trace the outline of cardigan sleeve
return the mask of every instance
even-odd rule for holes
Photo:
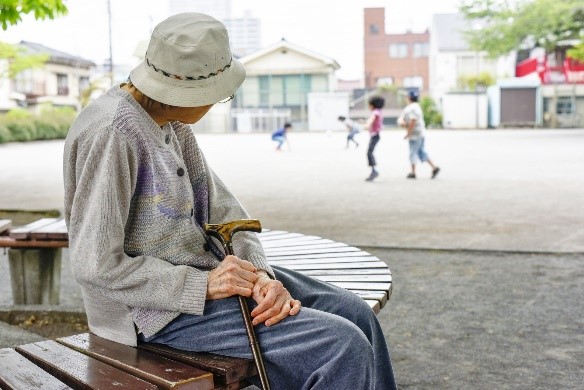
[[[96,131],[87,132],[66,144],[64,166],[66,200],[65,207],[70,236],[70,255],[73,274],[82,286],[107,298],[134,307],[199,314],[203,313],[207,284],[208,272],[184,265],[174,265],[153,256],[127,256],[124,251],[124,235],[132,198],[136,183],[138,165],[137,152],[123,134],[110,126]]]

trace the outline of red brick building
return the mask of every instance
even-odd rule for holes
[[[409,31],[402,34],[385,34],[385,8],[364,8],[364,76],[366,88],[374,88],[380,85],[393,85],[405,88],[419,88],[421,92],[428,91],[429,81],[429,48],[430,34],[428,30],[422,33],[413,33]]]

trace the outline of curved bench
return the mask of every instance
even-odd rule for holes
[[[0,388],[5,389],[61,389],[65,388],[108,389],[163,388],[186,389],[239,389],[248,386],[248,379],[257,373],[253,360],[233,358],[214,354],[187,352],[160,345],[142,344],[135,348],[104,339],[89,333],[22,345],[12,348],[0,349]],[[349,290],[364,299],[376,313],[385,305],[392,292],[391,274],[386,264],[376,257],[355,247],[319,237],[274,230],[265,230],[258,234],[270,263],[291,269]],[[0,247],[10,248],[9,255],[14,298],[16,303],[58,303],[61,262],[60,250],[68,246],[68,235],[64,220],[43,219],[19,228],[11,229],[8,221],[0,219]]]
[[[269,263],[287,268],[346,289],[356,294],[366,301],[377,314],[384,307],[392,292],[392,280],[391,273],[387,265],[378,258],[358,248],[316,236],[309,236],[298,233],[290,233],[285,231],[265,230],[258,234],[266,253]]]
[[[392,288],[391,272],[385,263],[378,258],[358,248],[320,237],[282,231],[265,229],[258,236],[264,248],[269,262],[336,285],[351,291],[366,301],[377,314],[391,296]],[[0,236],[0,247],[11,248],[9,254],[14,304],[59,304],[60,270],[61,263],[60,248],[68,247],[68,237],[67,228],[63,219],[44,218],[25,226],[11,229],[9,223],[0,221],[0,226],[4,226],[4,236]]]

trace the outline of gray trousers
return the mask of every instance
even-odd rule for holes
[[[270,327],[259,325],[255,328],[271,386],[273,390],[325,389],[329,390],[396,389],[392,366],[383,333],[374,313],[362,299],[345,290],[280,267],[273,267],[277,277],[291,293],[292,297],[301,301],[303,306],[300,313]],[[159,343],[183,350],[212,352],[230,356],[252,358],[237,298],[207,301],[203,316],[182,314],[151,338],[140,336],[142,341]],[[251,311],[255,305],[251,298],[248,302]],[[258,378],[255,385],[260,386]]]
[[[378,134],[376,135],[371,137],[370,140],[368,148],[367,155],[368,165],[372,167],[376,167],[376,160],[373,154],[375,148],[380,139],[380,135]]]

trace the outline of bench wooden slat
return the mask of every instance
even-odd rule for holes
[[[238,383],[249,378],[257,373],[255,365],[252,359],[245,359],[207,353],[197,353],[175,349],[171,347],[159,344],[153,344],[143,343],[138,346],[139,349],[151,352],[210,372],[215,375],[215,385],[223,386]]]
[[[287,234],[291,234],[290,233],[285,231],[271,230],[270,231],[262,230],[262,232],[257,234],[262,237],[270,237],[283,235]]]
[[[381,275],[361,275],[357,276],[353,275],[316,275],[312,276],[313,278],[324,281],[329,282],[348,282],[352,281],[365,282],[387,282],[391,283],[392,281],[391,275]]]
[[[264,248],[271,248],[282,247],[280,248],[289,247],[293,247],[299,245],[308,245],[329,244],[336,243],[331,240],[319,238],[309,239],[305,239],[297,238],[299,239],[279,240],[265,241],[261,241]]]
[[[308,253],[320,253],[325,252],[328,250],[343,252],[347,251],[351,252],[359,249],[340,242],[334,242],[329,244],[325,243],[320,243],[304,245],[301,244],[290,247],[282,247],[277,246],[264,248],[266,252],[273,253],[279,252]]]
[[[264,237],[258,236],[263,245],[264,243],[270,245],[278,243],[288,242],[292,242],[305,241],[310,242],[317,241],[325,239],[317,236],[307,236],[297,233],[290,233],[290,236],[286,235],[269,237]]]
[[[58,339],[59,343],[119,369],[163,388],[184,389],[214,389],[213,375],[209,372],[144,351],[105,339],[92,334],[86,333]]]
[[[96,389],[158,389],[155,385],[144,381],[107,364],[66,347],[52,340],[17,346],[16,351],[23,355],[40,367],[73,388]]]
[[[365,299],[365,301],[371,308],[374,312],[376,314],[378,314],[380,312],[381,308],[379,301]]]
[[[258,234],[258,238],[262,241],[270,242],[273,241],[279,241],[299,239],[313,240],[322,239],[322,237],[313,235],[307,235],[299,233],[287,232],[282,234],[272,235],[265,235],[262,233]]]
[[[33,363],[18,353],[13,349],[10,348],[0,349],[0,389],[10,389],[19,390],[24,389],[37,390],[62,390],[71,388]]]
[[[31,248],[35,249],[44,248],[64,248],[68,247],[68,240],[38,240],[16,239],[6,236],[0,236],[0,247],[15,248]]]
[[[293,249],[277,250],[268,248],[266,251],[266,255],[272,256],[291,255],[297,256],[297,255],[320,254],[324,253],[326,254],[339,253],[356,252],[361,250],[355,247],[347,246],[340,246],[342,247],[322,248],[315,248],[305,247],[297,249]]]
[[[371,262],[360,262],[338,263],[339,264],[331,263],[324,263],[302,264],[297,264],[293,262],[286,263],[281,265],[286,268],[300,272],[304,270],[316,270],[349,269],[354,269],[377,268],[382,268],[386,267],[385,263],[379,261],[375,262],[373,261]]]
[[[0,219],[0,236],[2,235],[6,235],[11,227],[12,225],[12,221],[8,219]]]
[[[287,233],[281,232],[275,235],[272,235],[264,233],[258,233],[258,238],[263,242],[267,242],[283,240],[290,239],[298,238],[309,237],[316,239],[321,238],[317,236],[306,236],[302,234],[298,233]]]
[[[54,239],[57,240],[67,240],[68,236],[67,227],[64,219],[59,219],[50,224],[41,227],[30,232],[29,236],[31,239],[44,240]]]
[[[307,250],[310,251],[318,249],[343,248],[355,248],[349,246],[346,244],[338,242],[330,242],[332,243],[321,242],[320,240],[316,240],[310,243],[300,242],[293,245],[283,246],[276,245],[271,247],[269,246],[264,246],[264,250],[267,252],[286,251],[292,251],[290,250],[299,251],[303,251]]]
[[[344,288],[348,290],[370,290],[387,291],[390,289],[391,283],[387,283],[379,282],[380,283],[372,282],[331,282],[329,283],[338,286]]]
[[[26,225],[10,230],[9,237],[20,240],[29,239],[30,233],[34,230],[50,224],[56,221],[58,218],[43,218],[36,221]]]
[[[366,300],[376,300],[380,302],[381,307],[384,307],[387,302],[388,298],[388,295],[386,291],[382,291],[360,290],[353,290],[349,289],[351,292]]]
[[[297,259],[292,256],[287,257],[283,259],[274,259],[270,257],[268,259],[269,263],[274,265],[289,264],[309,264],[320,263],[324,264],[328,263],[335,264],[343,263],[366,262],[379,262],[380,260],[376,257],[372,256],[362,257],[354,257],[341,255],[337,254],[337,257],[331,258],[323,258],[301,259]]]
[[[275,254],[265,253],[269,261],[274,260],[299,259],[317,259],[322,258],[357,257],[362,256],[367,257],[371,257],[372,255],[364,251],[361,250],[353,252],[346,252],[341,255],[338,253],[322,253],[300,254],[276,255]]]
[[[388,268],[372,268],[370,269],[340,269],[318,270],[305,270],[301,273],[308,276],[327,275],[353,275],[357,278],[362,275],[385,275],[387,274],[392,275]]]

